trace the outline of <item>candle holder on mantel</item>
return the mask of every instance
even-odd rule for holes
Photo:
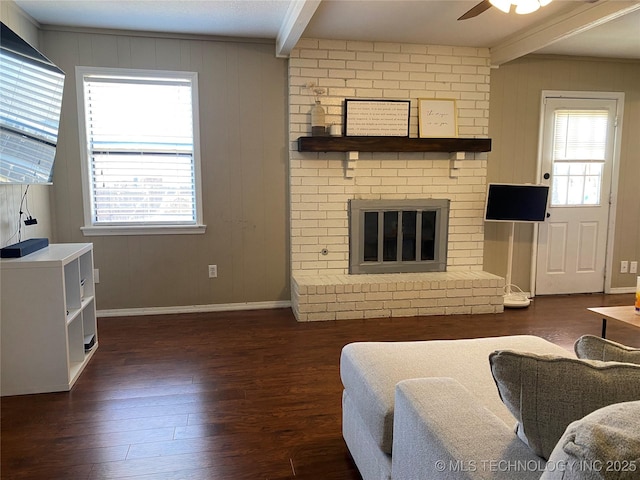
[[[325,115],[325,111],[321,104],[319,100],[315,100],[315,105],[311,109],[311,116],[312,136],[327,136],[326,128]]]
[[[310,91],[314,98],[315,103],[310,111],[312,132],[311,132],[312,136],[327,136],[326,116],[325,111],[320,102],[320,96],[327,91],[323,88],[319,87],[313,82],[308,82],[305,87]]]

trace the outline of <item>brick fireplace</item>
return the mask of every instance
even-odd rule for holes
[[[504,279],[482,271],[484,234],[482,218],[486,185],[486,153],[465,153],[461,154],[412,152],[358,153],[354,156],[343,153],[316,153],[298,152],[297,138],[311,133],[309,112],[314,99],[305,86],[311,82],[327,90],[320,100],[326,111],[328,124],[342,124],[342,103],[345,98],[411,99],[410,136],[418,137],[417,98],[454,98],[457,104],[459,137],[486,137],[488,133],[489,53],[487,49],[420,45],[302,39],[292,53],[289,64],[291,266],[292,270],[292,305],[298,321],[391,316],[501,312]],[[349,275],[349,200],[415,200],[424,198],[450,200],[446,272]]]

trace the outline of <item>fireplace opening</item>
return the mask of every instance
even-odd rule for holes
[[[423,200],[349,200],[350,270],[351,274],[380,273],[398,273],[446,271],[449,206],[449,199],[425,199]]]

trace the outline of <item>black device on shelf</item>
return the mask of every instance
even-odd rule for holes
[[[0,250],[0,258],[19,258],[39,250],[48,246],[49,242],[47,238],[33,238],[5,247]]]
[[[89,335],[85,335],[84,338],[84,348],[85,352],[89,352],[95,345],[95,341],[96,337],[94,333]]]

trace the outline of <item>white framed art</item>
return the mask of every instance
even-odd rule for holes
[[[419,98],[418,103],[419,127],[419,136],[422,138],[437,138],[458,137],[457,122],[457,111],[455,99],[433,99]]]
[[[384,136],[409,137],[410,100],[380,100],[358,99],[345,99],[344,118],[345,136]]]

